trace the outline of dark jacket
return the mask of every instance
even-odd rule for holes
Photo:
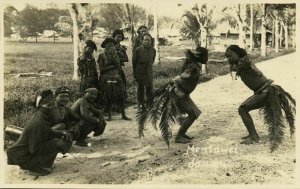
[[[133,66],[133,70],[134,76],[137,82],[141,84],[147,84],[153,82],[153,64],[155,60],[156,52],[156,51],[153,47],[147,48],[146,48],[142,45],[136,49],[134,53],[132,62]]]
[[[7,151],[8,164],[13,165],[19,165],[23,167],[32,168],[39,165],[42,161],[44,157],[49,155],[56,154],[60,151],[57,146],[53,139],[60,138],[64,135],[62,133],[51,130],[51,117],[48,108],[42,108],[38,109],[27,123],[21,135],[16,143],[11,147]],[[65,146],[66,150],[69,147]]]

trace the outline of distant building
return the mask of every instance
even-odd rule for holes
[[[211,43],[214,44],[228,45],[233,44],[238,44],[239,34],[239,32],[238,27],[234,28],[229,26],[229,24],[225,23],[220,23],[222,24],[218,24],[217,28],[212,31],[211,34]],[[261,31],[257,31],[253,36],[254,40],[254,46],[255,46],[259,47],[261,43]],[[269,30],[267,30],[266,33],[266,43],[267,45],[271,45],[272,41],[272,32]],[[249,45],[250,43],[250,35],[249,31],[247,32],[246,33],[246,45]]]
[[[96,27],[93,31],[93,37],[99,38],[103,38],[108,36],[109,35],[106,29],[101,27]]]
[[[175,43],[182,40],[182,37],[180,33],[179,29],[163,28],[161,29],[159,29],[159,45],[166,45],[168,43]]]
[[[44,29],[43,34],[40,34],[38,35],[46,38],[50,38],[56,36],[54,37],[58,37],[58,35],[56,31],[52,30],[45,30]]]

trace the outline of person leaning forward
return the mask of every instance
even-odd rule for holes
[[[8,165],[19,165],[22,170],[28,170],[30,175],[39,176],[49,175],[52,171],[52,167],[55,159],[58,153],[67,153],[72,144],[70,137],[67,133],[56,131],[51,128],[51,121],[52,119],[51,108],[48,107],[49,102],[45,102],[38,107],[36,112],[32,116],[26,124],[23,131],[21,135],[17,141],[14,145],[7,149],[7,161]],[[53,99],[53,97],[48,99]]]

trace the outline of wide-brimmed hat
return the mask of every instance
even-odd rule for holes
[[[107,38],[102,42],[101,47],[104,48],[105,48],[106,45],[110,43],[116,44],[115,43],[117,42],[113,39],[111,38]]]
[[[121,35],[122,36],[122,40],[124,40],[124,34],[122,30],[118,29],[117,29],[113,32],[112,36],[114,39],[116,35]]]
[[[91,40],[86,40],[88,41],[85,41],[86,46],[89,47],[90,47],[96,50],[97,52],[97,45],[95,44],[96,43]]]

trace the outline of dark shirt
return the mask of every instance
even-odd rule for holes
[[[152,47],[147,48],[142,45],[136,49],[134,53],[132,62],[133,66],[133,71],[136,81],[142,84],[146,84],[153,81],[153,62],[154,64],[156,54],[156,50]]]
[[[62,133],[54,131],[51,128],[51,119],[50,112],[49,108],[41,107],[33,114],[33,115],[30,119],[25,126],[23,131],[21,135],[15,144],[10,148],[9,147],[9,151],[16,151],[23,152],[24,155],[29,154],[46,154],[55,149],[51,149],[47,148],[46,141],[47,141],[54,138],[60,138],[62,137]]]

